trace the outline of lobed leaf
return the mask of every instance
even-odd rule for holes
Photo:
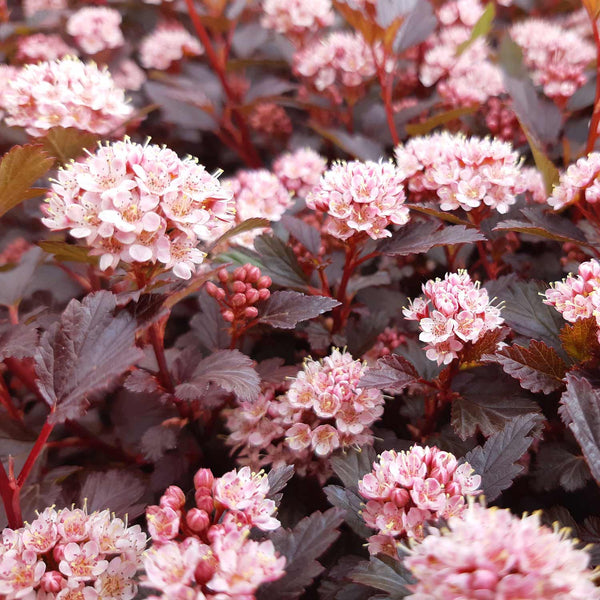
[[[274,598],[281,600],[293,600],[300,597],[304,591],[321,572],[325,569],[317,560],[333,543],[339,535],[338,528],[343,520],[343,512],[335,507],[323,513],[317,511],[301,520],[292,530],[281,528],[273,532],[270,537],[277,551],[286,557],[285,575],[280,579],[262,586],[257,597],[263,600]]]
[[[115,316],[116,298],[111,292],[101,291],[86,296],[81,303],[74,299],[68,304],[59,321],[51,326],[43,335],[35,356],[35,366],[39,391],[53,411],[49,418],[50,422],[57,423],[83,416],[87,407],[89,394],[108,387],[112,380],[126,372],[143,354],[135,345],[135,320],[127,312],[121,312]]]
[[[22,256],[19,263],[11,269],[0,271],[0,305],[9,307],[19,304],[31,282],[34,274],[40,262],[43,253],[39,248],[33,247]]]
[[[527,414],[508,421],[503,429],[489,437],[483,446],[476,447],[466,454],[465,459],[482,478],[482,489],[487,501],[493,501],[506,489],[510,486],[517,475],[523,471],[524,467],[517,463],[529,448],[533,441],[532,430],[539,425],[541,418],[539,414]]]
[[[364,500],[355,489],[350,489],[335,485],[328,485],[323,489],[328,501],[331,505],[344,511],[344,520],[359,537],[365,539],[374,533],[365,523],[360,514],[364,504]]]
[[[536,468],[535,472],[536,482],[541,490],[548,491],[561,487],[570,492],[583,488],[591,476],[590,471],[583,455],[577,453],[563,443],[554,442],[541,445],[536,456]]]
[[[321,245],[321,235],[318,229],[315,227],[298,218],[288,215],[282,215],[281,222],[290,234],[295,238],[312,254],[316,256],[318,255]]]
[[[331,456],[330,461],[332,467],[335,473],[347,488],[357,488],[358,481],[363,478],[365,474],[371,472],[373,464],[377,457],[375,449],[371,446],[363,446],[362,448],[349,450],[335,453]]]
[[[399,560],[395,560],[389,557],[380,558],[376,556],[371,556],[369,561],[365,561],[354,568],[350,575],[350,579],[354,582],[369,586],[387,593],[389,600],[398,600],[407,596],[411,593],[408,586],[416,582],[411,574],[403,565]]]
[[[540,392],[547,394],[563,386],[563,382],[567,369],[567,365],[554,349],[543,342],[532,339],[528,348],[516,344],[505,348],[496,353],[496,359],[506,373],[519,380],[522,387],[533,392]]]
[[[33,356],[37,347],[38,335],[36,329],[30,326],[21,324],[15,325],[8,324],[0,324],[0,362],[7,358],[12,358],[21,359]]]
[[[598,327],[594,316],[585,319],[579,320],[572,324],[566,324],[560,332],[560,337],[564,350],[570,357],[578,362],[586,362],[592,359],[595,355],[600,353],[600,345],[598,341]]]
[[[378,359],[375,367],[368,368],[359,383],[361,387],[383,389],[392,393],[401,393],[409,384],[419,381],[419,374],[413,365],[405,358],[398,355],[394,354]]]
[[[71,160],[76,159],[85,154],[85,151],[96,147],[102,138],[96,134],[82,131],[76,128],[53,127],[41,140],[44,147],[48,154],[64,165]]]
[[[259,256],[263,266],[261,270],[264,274],[270,276],[274,283],[286,287],[301,289],[305,289],[307,286],[306,278],[302,269],[299,264],[295,255],[290,247],[277,237],[268,234],[264,234],[257,237],[254,242],[255,249]]]
[[[264,302],[259,305],[259,322],[264,323],[276,328],[292,329],[300,322],[314,318],[339,306],[340,302],[330,297],[306,295],[295,291],[276,291]]]

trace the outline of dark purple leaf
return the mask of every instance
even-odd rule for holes
[[[425,222],[412,222],[401,228],[389,238],[382,241],[377,249],[384,254],[392,256],[407,256],[413,254],[425,253],[434,247],[448,245],[469,243],[486,240],[483,234],[475,229],[460,225],[451,225],[440,228],[440,224],[432,221]]]
[[[383,389],[392,393],[401,393],[409,384],[419,381],[419,374],[412,364],[406,359],[398,355],[394,354],[378,359],[375,367],[368,368],[359,383],[361,387]]]
[[[161,424],[151,427],[145,431],[140,441],[140,448],[146,458],[152,461],[157,461],[169,450],[177,448],[178,434],[181,428],[179,424],[174,423],[168,424]]]
[[[201,360],[194,371],[193,380],[176,386],[176,396],[183,400],[196,400],[201,398],[206,392],[210,383],[214,383],[230,393],[234,393],[239,400],[256,400],[260,391],[260,379],[253,367],[253,361],[248,357],[237,350],[220,350]]]
[[[569,373],[567,377],[567,388],[562,397],[559,411],[563,421],[573,433],[582,450],[591,472],[595,480],[600,483],[600,389],[594,388],[588,380]]]
[[[275,501],[278,506],[283,496],[282,492],[294,474],[294,465],[285,465],[287,466],[271,469],[268,474],[269,492],[267,497]]]
[[[374,533],[365,523],[360,514],[364,507],[365,499],[361,497],[355,489],[350,489],[335,485],[328,485],[323,490],[330,504],[344,511],[344,517],[345,521],[359,537],[366,539]]]
[[[294,328],[298,322],[305,321],[316,317],[323,313],[327,312],[340,305],[340,302],[330,297],[306,295],[295,291],[276,291],[263,303],[259,304],[259,322],[267,324],[277,328],[288,329]]]
[[[115,378],[123,374],[143,355],[135,345],[135,321],[126,311],[114,316],[116,300],[114,295],[106,291],[100,291],[85,297],[81,303],[76,300],[71,301],[57,322],[42,337],[35,358],[38,388],[53,411],[49,418],[51,422],[57,423],[69,419],[75,419],[83,415],[88,405],[87,395],[108,387]]]
[[[482,489],[487,501],[493,501],[506,489],[510,486],[517,475],[522,472],[524,467],[517,463],[529,448],[533,441],[532,431],[539,425],[541,418],[536,414],[527,414],[508,421],[502,430],[492,435],[485,443],[483,447],[479,446],[467,453],[465,459],[482,478]]]
[[[37,345],[38,335],[36,329],[27,325],[20,325],[0,324],[0,362],[6,358],[15,358],[20,359],[33,356]]]
[[[0,305],[7,306],[16,305],[23,297],[42,258],[43,252],[40,248],[34,247],[27,251],[21,258],[19,264],[8,270],[4,270],[0,271]]]
[[[288,215],[284,215],[280,221],[290,234],[295,238],[310,252],[317,257],[321,246],[321,236],[319,230],[315,227],[296,217]]]
[[[369,160],[377,160],[385,154],[384,149],[379,141],[369,138],[361,134],[351,134],[341,129],[331,128],[323,128],[315,123],[311,123],[311,127],[320,135],[324,138],[330,141],[354,159],[366,161]]]
[[[262,586],[257,597],[263,600],[277,598],[277,600],[293,600],[300,597],[304,591],[321,572],[325,569],[317,560],[333,543],[339,536],[338,528],[343,520],[343,512],[335,507],[323,513],[317,511],[301,520],[292,530],[281,528],[273,532],[270,537],[277,551],[287,558],[285,574],[281,579]]]
[[[151,393],[159,391],[159,383],[156,377],[146,370],[140,369],[136,369],[130,373],[124,383],[125,388],[133,392],[140,393]]]
[[[101,139],[101,136],[74,128],[52,127],[41,140],[45,149],[48,154],[64,165],[68,163],[71,159],[76,159],[84,154],[86,150],[93,150]]]
[[[541,445],[536,456],[536,469],[535,473],[537,486],[544,491],[549,491],[561,487],[570,492],[583,488],[591,477],[590,471],[584,457],[563,443],[554,442]]]
[[[359,449],[352,449],[341,452],[337,452],[331,456],[330,461],[332,467],[335,473],[343,483],[345,487],[356,489],[358,485],[358,481],[366,474],[372,471],[373,463],[377,459],[377,454],[372,446],[365,446]]]
[[[227,324],[222,317],[220,309],[216,300],[207,294],[203,289],[198,296],[198,302],[201,312],[197,314],[191,319],[190,324],[195,341],[199,342],[203,347],[210,351],[227,348],[230,342],[230,337],[227,331]]]
[[[411,584],[416,582],[408,570],[403,566],[401,561],[388,557],[383,558],[372,556],[369,561],[365,561],[353,569],[350,575],[352,581],[375,588],[389,594],[388,599],[393,600],[404,598],[410,594],[408,587]]]
[[[259,255],[264,268],[261,269],[264,274],[270,276],[274,283],[285,287],[289,287],[297,289],[305,289],[307,286],[306,277],[292,249],[288,246],[280,239],[274,236],[266,234],[262,234],[254,240],[254,244],[256,251]]]
[[[401,54],[406,50],[425,41],[435,30],[437,24],[437,20],[431,4],[428,0],[419,0],[414,3],[414,7],[408,15],[397,33],[393,43],[393,51],[397,54]]]

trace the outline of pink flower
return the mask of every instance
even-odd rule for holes
[[[168,506],[163,507],[157,506],[149,506],[146,510],[146,517],[148,524],[148,530],[152,539],[160,542],[164,542],[173,539],[177,536],[180,524],[180,512]]]
[[[23,0],[23,11],[26,17],[30,18],[37,13],[44,12],[61,11],[67,8],[67,0]]]
[[[539,514],[518,518],[506,510],[488,509],[473,503],[459,515],[448,517],[448,528],[433,531],[419,544],[415,544],[404,562],[418,582],[411,587],[413,593],[407,597],[414,600],[451,600],[501,598],[505,600],[519,600],[525,598],[529,600],[591,600],[600,598],[600,590],[592,583],[593,574],[587,567],[590,558],[585,551],[576,549],[563,532],[553,531],[540,524]]]
[[[263,0],[262,7],[264,12],[261,21],[263,27],[277,31],[299,44],[306,40],[311,34],[315,34],[323,28],[332,25],[334,20],[334,14],[330,0]]]
[[[69,17],[66,26],[67,33],[73,37],[78,45],[86,54],[93,55],[107,49],[112,49],[123,45],[124,39],[120,28],[121,16],[117,10],[100,6],[98,7],[85,7],[78,10]]]
[[[117,63],[115,67],[111,66],[111,71],[114,82],[119,87],[125,90],[130,90],[137,91],[141,89],[147,78],[145,73],[133,60],[125,59]]]
[[[169,542],[159,546],[154,546],[145,553],[143,561],[144,569],[148,579],[145,585],[156,588],[165,593],[175,594],[184,586],[188,585],[192,582],[195,570],[198,563],[209,549],[205,544],[201,544],[196,538],[189,537],[183,543]]]
[[[458,357],[458,353],[463,347],[465,342],[475,343],[485,332],[496,329],[504,322],[500,314],[500,309],[490,304],[487,291],[479,288],[478,282],[473,282],[465,270],[452,274],[446,274],[444,279],[429,280],[422,288],[426,298],[417,298],[403,312],[406,319],[418,321],[421,329],[419,339],[428,344],[425,348],[427,357],[431,360],[435,360],[440,364],[448,364]]]
[[[73,581],[87,581],[92,580],[105,571],[108,566],[108,561],[101,559],[99,545],[94,541],[89,541],[82,545],[72,542],[68,543],[64,548],[63,553],[63,560],[60,561],[59,570]]]
[[[19,37],[17,41],[17,47],[16,60],[22,63],[36,63],[42,61],[50,61],[63,58],[68,55],[76,55],[78,52],[66,44],[59,35],[53,34],[48,34],[38,33],[24,37]]]
[[[198,40],[179,24],[172,23],[159,26],[156,30],[140,41],[139,52],[141,65],[147,69],[167,70],[172,63],[180,60],[187,56],[199,56],[205,51]]]
[[[46,569],[46,565],[43,560],[39,560],[37,554],[30,550],[26,550],[19,552],[16,550],[9,550],[1,554],[0,552],[0,593],[3,597],[14,598],[21,598],[29,596],[39,584]]]
[[[583,199],[587,202],[592,204],[600,201],[600,191],[597,184],[598,178],[600,174],[600,153],[594,152],[577,160],[576,163],[570,165],[565,172],[560,175],[559,182],[548,199],[548,204],[556,210],[559,210],[570,204],[574,203]]]
[[[409,211],[405,205],[404,178],[391,162],[362,162],[354,161],[349,163],[339,162],[333,165],[322,177],[320,183],[308,196],[306,202],[309,208],[326,212],[330,216],[325,230],[335,237],[345,240],[363,231],[374,240],[392,235],[386,228],[391,224],[402,225],[409,221]]]
[[[6,112],[6,122],[9,126],[22,127],[32,136],[44,136],[53,126],[72,127],[105,135],[120,127],[132,113],[132,107],[127,104],[122,90],[116,87],[108,71],[99,69],[94,63],[86,64],[75,58],[69,57],[56,62],[44,62],[34,65],[27,65],[11,78],[3,95],[3,107]]]
[[[287,152],[279,156],[273,164],[273,171],[289,192],[298,196],[305,198],[319,183],[321,177],[327,166],[327,160],[310,148],[303,148],[292,152]]]
[[[460,514],[464,508],[464,496],[477,494],[481,479],[480,475],[472,475],[473,469],[466,463],[458,467],[456,458],[451,454],[432,447],[414,446],[407,452],[384,451],[373,465],[373,471],[364,476],[358,483],[359,493],[368,500],[362,516],[368,526],[379,531],[370,542],[371,553],[385,552],[396,558],[397,539],[410,538],[422,539],[424,524],[452,514]]]

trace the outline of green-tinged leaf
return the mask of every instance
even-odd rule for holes
[[[546,193],[550,195],[555,185],[558,184],[560,175],[558,169],[545,153],[539,143],[522,121],[521,126],[529,143],[536,166],[538,170],[541,174],[544,182]]]
[[[90,255],[87,247],[79,246],[62,241],[42,241],[37,243],[45,252],[54,256],[57,261],[62,262],[76,262],[90,264],[94,265],[98,264],[99,257]]]
[[[350,579],[354,582],[369,586],[386,593],[388,600],[397,600],[407,597],[410,593],[408,585],[416,583],[410,572],[405,568],[401,562],[390,557],[384,557],[372,556],[369,561],[365,561],[354,568],[350,575]]]
[[[259,322],[264,323],[276,328],[291,329],[295,327],[297,323],[314,318],[339,306],[340,302],[330,297],[318,296],[311,296],[289,290],[291,291],[277,291],[272,293],[268,300],[258,305],[259,315]]]
[[[426,135],[434,129],[440,126],[457,119],[463,116],[475,113],[479,108],[475,106],[470,107],[461,107],[448,110],[428,118],[424,121],[419,123],[407,124],[405,127],[407,133],[411,136],[419,136]]]
[[[500,327],[496,329],[487,331],[474,343],[469,341],[460,352],[460,366],[461,370],[477,366],[483,361],[485,362],[486,355],[493,355],[496,351],[499,343],[503,341],[511,331],[508,327]]]
[[[560,332],[560,339],[566,353],[574,360],[581,363],[585,362],[600,354],[600,345],[598,341],[598,328],[595,317],[590,317],[586,319],[579,320],[572,324],[566,324]]]
[[[102,137],[93,133],[85,132],[75,128],[71,128],[53,127],[41,141],[45,149],[49,155],[54,157],[56,161],[64,165],[71,160],[82,156],[86,151],[95,148]]]
[[[533,443],[532,430],[538,427],[542,418],[537,414],[526,414],[509,421],[502,430],[492,435],[485,443],[483,447],[478,446],[466,454],[465,459],[482,479],[482,489],[487,501],[494,501],[503,491],[509,487],[516,476],[523,471],[524,467],[517,463]]]
[[[487,5],[481,16],[475,24],[471,32],[469,39],[459,45],[456,52],[457,56],[459,56],[470,47],[471,44],[478,38],[487,36],[490,31],[491,31],[494,18],[496,13],[494,4],[490,1]]]
[[[257,237],[254,242],[255,248],[264,267],[262,268],[263,274],[270,276],[274,283],[281,286],[302,289],[307,289],[306,277],[292,249],[288,246],[279,238],[268,234],[264,234]]]
[[[553,348],[541,341],[531,340],[528,348],[516,344],[504,348],[496,353],[496,358],[504,371],[519,381],[522,387],[535,393],[540,392],[548,394],[564,385],[563,380],[567,370],[567,365]]]
[[[559,412],[564,423],[571,430],[582,450],[593,477],[600,485],[600,389],[596,388],[586,379],[570,373],[567,376],[567,388],[562,397]]]
[[[41,145],[15,146],[3,156],[0,162],[0,217],[25,200],[38,195],[38,190],[33,191],[32,186],[37,180],[46,175],[53,165],[53,159],[46,153]]]
[[[485,236],[476,229],[460,225],[453,225],[440,228],[440,224],[430,221],[424,222],[410,222],[392,234],[391,238],[384,239],[378,246],[379,251],[390,256],[404,256],[428,252],[432,247],[469,243],[486,240]]]
[[[207,250],[209,253],[221,243],[238,235],[258,228],[265,228],[270,227],[271,223],[268,219],[264,218],[254,217],[246,220],[230,229],[224,233],[214,242],[210,246]]]
[[[451,420],[454,429],[459,437],[464,440],[473,435],[479,430],[484,436],[488,437],[502,430],[510,420],[522,415],[540,412],[540,408],[531,398],[528,393],[521,388],[518,383],[496,367],[479,367],[468,372],[461,372],[452,380],[452,389],[461,396],[453,400]]]
[[[442,211],[439,207],[439,205],[429,204],[414,204],[404,203],[410,210],[436,217],[444,221],[454,224],[460,224],[468,227],[472,227],[472,224],[467,220],[463,219],[452,213],[447,211]]]

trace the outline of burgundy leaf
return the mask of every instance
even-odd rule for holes
[[[309,320],[340,305],[340,301],[324,296],[311,296],[293,291],[275,291],[259,308],[259,321],[277,328],[288,329],[294,328],[298,322]]]
[[[418,373],[412,364],[406,359],[398,355],[391,355],[378,359],[375,367],[368,368],[360,381],[361,387],[383,389],[392,393],[400,393],[409,385],[419,380]]]
[[[281,222],[291,235],[295,238],[310,252],[317,257],[321,246],[321,235],[319,230],[315,227],[296,217],[285,215],[281,218]]]
[[[127,371],[143,354],[135,345],[136,322],[129,314],[122,312],[115,316],[116,301],[114,295],[106,291],[100,291],[85,297],[81,303],[76,300],[70,302],[57,323],[44,333],[35,356],[36,369],[39,390],[53,410],[50,421],[56,423],[82,416],[88,405],[87,397],[90,393],[107,388],[113,380]]]
[[[323,490],[330,504],[344,511],[345,521],[359,537],[365,539],[374,533],[365,523],[360,514],[364,507],[365,500],[358,493],[355,489],[350,489],[335,485],[328,485]]]
[[[556,442],[541,445],[536,456],[536,463],[537,467],[535,473],[537,486],[544,491],[549,491],[561,487],[570,492],[583,488],[591,477],[589,468],[582,454],[578,452],[578,447],[574,450],[563,442],[561,443]]]
[[[15,358],[20,359],[33,356],[37,345],[38,335],[35,329],[26,325],[20,325],[0,324],[0,362],[6,358]]]
[[[350,577],[354,582],[369,586],[387,593],[388,600],[395,600],[403,598],[410,594],[408,587],[414,580],[409,572],[403,565],[401,561],[388,557],[382,557],[372,556],[369,561],[364,561],[352,570]]]

